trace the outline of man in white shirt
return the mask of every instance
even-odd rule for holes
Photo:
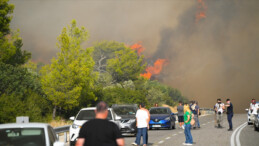
[[[252,99],[252,102],[250,104],[250,109],[249,107],[250,113],[250,118],[252,122],[253,123],[254,123],[255,117],[255,116],[257,113],[257,111],[259,107],[259,105],[257,104],[255,99]]]
[[[137,132],[136,139],[134,143],[131,144],[134,145],[140,145],[141,135],[143,136],[143,146],[146,146],[147,144],[147,131],[149,128],[150,115],[148,110],[144,108],[146,107],[145,106],[142,102],[140,105],[140,109],[137,111],[136,116],[136,120]]]
[[[215,107],[216,116],[217,120],[217,125],[218,127],[216,128],[222,128],[222,121],[223,113],[225,108],[224,103],[221,102],[221,99],[217,99],[217,102],[214,107]]]

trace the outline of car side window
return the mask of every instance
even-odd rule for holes
[[[48,127],[48,134],[49,138],[50,146],[54,146],[53,145],[56,140],[56,137],[52,128],[50,127]]]

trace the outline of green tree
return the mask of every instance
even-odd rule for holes
[[[81,46],[82,43],[88,39],[88,33],[84,27],[78,28],[74,19],[69,27],[63,29],[61,34],[58,38],[58,42],[57,47],[62,50],[57,54],[57,58],[53,58],[51,65],[47,65],[42,68],[41,73],[42,73],[41,82],[45,93],[50,101],[52,101],[53,107],[53,119],[56,117],[56,108],[62,108],[66,110],[72,109],[74,107],[79,105],[79,98],[82,94],[85,95],[86,93],[92,97],[94,96],[92,89],[96,78],[96,73],[93,72],[94,62],[91,55],[92,50],[91,48],[83,49]],[[88,98],[87,96],[83,98]],[[97,100],[93,98],[91,99]]]
[[[29,116],[31,121],[39,121],[46,117],[46,114],[49,113],[47,101],[42,92],[40,83],[37,75],[30,72],[28,69],[21,66],[16,66],[5,64],[0,62],[0,118],[0,123],[15,122],[15,116]]]
[[[139,78],[140,74],[144,70],[146,65],[143,61],[144,56],[139,57],[135,51],[130,49],[131,48],[125,48],[124,50],[116,51],[115,53],[115,57],[107,61],[107,68],[108,72],[112,75],[113,79],[116,82],[120,82],[124,81],[133,80],[133,81]]]
[[[140,90],[133,90],[129,88],[123,88],[118,86],[115,86],[111,87],[106,87],[103,91],[103,97],[101,98],[102,100],[107,102],[109,105],[116,104],[137,104],[142,102],[147,104],[146,96],[145,92],[144,92]]]
[[[115,52],[117,51],[124,50],[126,48],[124,44],[125,43],[121,43],[114,41],[102,41],[100,42],[96,42],[93,47],[94,51],[93,54],[93,58],[95,62],[95,70],[99,72],[100,73],[106,72],[107,62],[108,59],[111,59],[115,57]]]
[[[12,32],[10,28],[10,23],[12,18],[11,14],[13,13],[14,5],[10,4],[8,4],[9,0],[1,0],[0,3],[0,62],[13,65],[21,65],[27,62],[31,57],[31,53],[28,52],[24,50],[23,52],[21,49],[22,45],[22,40],[19,36],[19,30],[16,32]]]

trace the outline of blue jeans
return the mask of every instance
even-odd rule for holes
[[[143,128],[137,128],[137,132],[135,144],[136,142],[138,146],[139,144],[140,146],[141,134],[143,137],[143,144],[147,144],[147,127]]]
[[[193,143],[193,139],[191,133],[191,124],[185,124],[184,134],[185,134],[186,139],[185,143],[189,143],[192,144]]]
[[[227,114],[227,117],[229,125],[229,129],[232,129],[232,120],[233,114]]]

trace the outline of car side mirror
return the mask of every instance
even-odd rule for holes
[[[116,115],[115,121],[116,120],[121,120],[122,117]]]
[[[66,143],[57,141],[55,142],[54,142],[53,146],[65,146],[65,144]]]
[[[244,109],[248,112],[250,110],[248,109]]]
[[[75,119],[74,115],[73,117],[68,118],[73,121],[75,120]]]

